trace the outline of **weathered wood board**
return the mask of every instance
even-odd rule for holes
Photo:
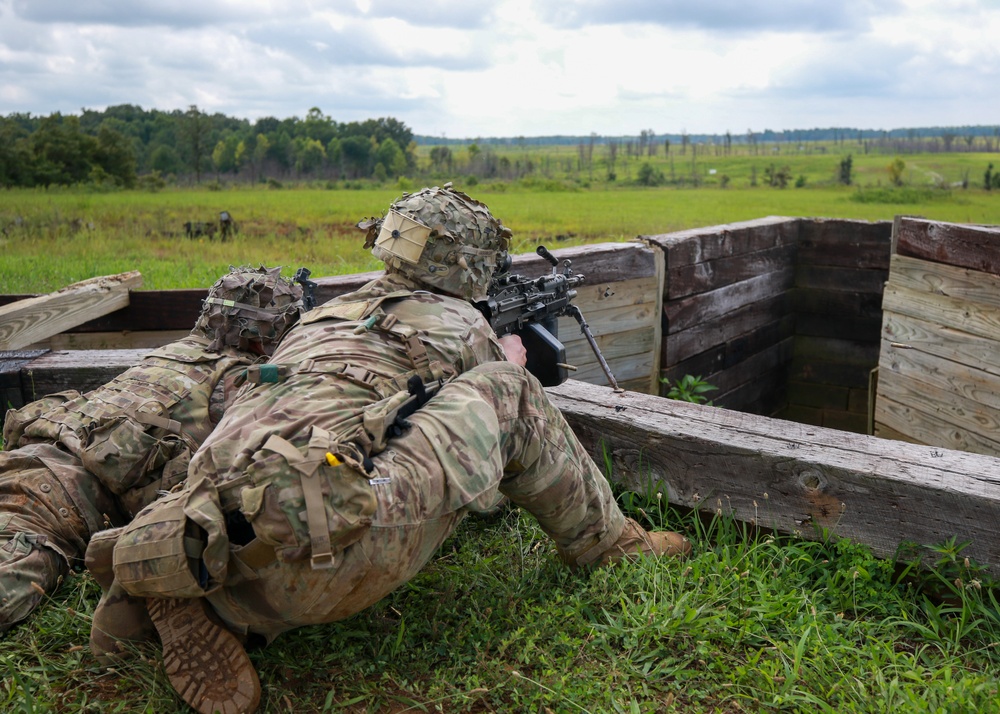
[[[972,542],[966,553],[995,571],[1000,564],[1000,458],[893,441],[628,392],[616,394],[607,388],[571,381],[547,391],[598,463],[609,453],[613,463],[612,479],[630,489],[645,493],[662,492],[671,503],[730,514],[738,519],[808,538],[819,537],[819,529],[869,545],[879,557],[892,557],[902,540],[933,546],[954,536]]]
[[[989,265],[1000,231],[901,218],[896,224],[896,247],[909,254],[893,254],[883,304],[884,311],[878,385],[874,411],[874,431],[876,435],[899,436],[921,443],[1000,456],[1000,344],[1000,275],[969,268],[969,264]],[[948,265],[943,260],[955,260],[962,265]],[[930,258],[913,257],[918,253]]]
[[[945,223],[909,217],[897,217],[893,231],[892,248],[893,253],[996,275],[1000,274],[1000,227]]]
[[[95,318],[118,310],[129,304],[129,290],[141,286],[142,278],[138,270],[116,275],[96,277],[70,285],[56,292],[7,304],[0,307],[0,350],[5,351],[21,349]]]

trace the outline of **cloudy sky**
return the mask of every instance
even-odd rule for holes
[[[313,106],[340,122],[391,115],[419,134],[453,138],[571,134],[712,133],[841,126],[871,129],[1000,123],[1000,0],[299,0],[0,0],[0,115],[68,113],[126,103],[165,110],[198,108],[245,118],[303,116]]]

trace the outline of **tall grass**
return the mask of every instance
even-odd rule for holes
[[[995,712],[1000,700],[995,672],[1000,664],[1000,621],[995,596],[957,549],[946,549],[934,569],[897,571],[890,562],[874,559],[867,548],[843,540],[805,541],[752,530],[722,514],[678,513],[657,499],[621,494],[622,507],[649,527],[681,529],[694,541],[694,555],[689,560],[649,560],[576,574],[565,569],[532,518],[514,509],[467,519],[417,578],[371,608],[341,622],[296,631],[251,654],[265,687],[262,711],[629,712]],[[10,633],[0,649],[0,709],[7,711],[185,711],[161,674],[155,646],[141,647],[121,672],[101,670],[86,651],[87,631],[98,591],[89,574],[79,573],[26,624]],[[943,586],[935,595],[926,585]]]
[[[220,191],[176,189],[159,192],[86,193],[79,191],[0,191],[0,293],[41,293],[96,275],[140,269],[146,290],[207,286],[231,264],[284,265],[291,271],[304,264],[318,277],[378,269],[378,263],[361,248],[361,233],[354,227],[359,218],[381,214],[403,190],[402,186],[353,190],[233,188]],[[515,232],[515,252],[528,252],[541,242],[555,247],[585,243],[628,240],[635,237],[759,218],[770,215],[888,220],[901,213],[946,221],[1000,224],[1000,191],[831,186],[780,189],[765,187],[650,188],[599,186],[587,189],[571,181],[554,181],[557,190],[538,190],[501,182],[464,186],[457,184],[485,202]],[[185,221],[216,221],[222,210],[230,211],[241,229],[229,242],[184,236]]]

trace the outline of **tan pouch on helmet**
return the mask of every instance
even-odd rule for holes
[[[4,448],[8,450],[16,448],[25,430],[45,413],[58,406],[81,396],[79,392],[74,390],[66,391],[46,396],[39,400],[29,403],[18,409],[11,409],[7,411],[3,428],[3,438]]]
[[[203,480],[198,484],[167,495],[141,511],[120,536],[114,550],[114,575],[127,592],[134,596],[166,598],[203,596],[217,589],[225,581],[229,546],[217,493],[210,482]]]
[[[376,497],[358,460],[340,454],[329,433],[314,425],[304,451],[277,435],[272,435],[256,454],[246,472],[253,484],[241,491],[242,511],[260,540],[274,547],[278,558],[287,561],[296,561],[309,557],[314,569],[333,567],[335,556],[346,547],[360,539],[371,523],[371,516],[376,510]]]

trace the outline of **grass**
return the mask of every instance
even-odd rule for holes
[[[934,570],[897,571],[890,562],[876,560],[865,547],[834,539],[806,541],[754,531],[722,515],[679,514],[655,500],[622,493],[622,507],[648,525],[683,530],[694,541],[695,553],[688,561],[646,561],[576,574],[561,566],[551,545],[530,516],[513,509],[466,520],[417,578],[371,608],[341,622],[289,632],[267,648],[251,653],[265,687],[261,711],[374,712],[692,712],[992,712],[1000,702],[995,674],[1000,663],[1000,625],[996,600],[955,546],[943,547]],[[101,671],[86,650],[89,622],[98,594],[90,575],[80,572],[26,624],[9,633],[0,653],[0,709],[6,711],[185,712],[160,672],[154,647],[139,648],[131,666],[120,673]]]
[[[0,246],[5,267],[0,273],[0,293],[41,293],[93,276],[135,270],[142,272],[145,290],[208,286],[232,264],[283,265],[290,274],[299,266],[309,266],[315,277],[375,270],[379,265],[361,246],[361,233],[353,227],[360,218],[383,212],[407,185],[357,190],[330,190],[306,187],[283,190],[253,189],[235,186],[221,191],[180,189],[158,192],[89,193],[79,190],[15,190],[0,192]],[[741,180],[724,189],[710,183],[698,188],[648,188],[595,184],[589,188],[567,179],[551,181],[556,191],[534,183],[494,182],[465,187],[515,231],[514,252],[530,252],[539,244],[563,246],[612,241],[759,218],[770,215],[885,220],[904,214],[962,223],[1000,224],[1000,191],[945,189],[915,181],[899,189],[877,183],[874,175],[860,186],[814,185],[798,188],[751,187]],[[228,210],[240,225],[240,233],[229,242],[185,238],[182,224],[188,221],[215,221],[222,210]],[[938,155],[922,155],[922,161]]]

